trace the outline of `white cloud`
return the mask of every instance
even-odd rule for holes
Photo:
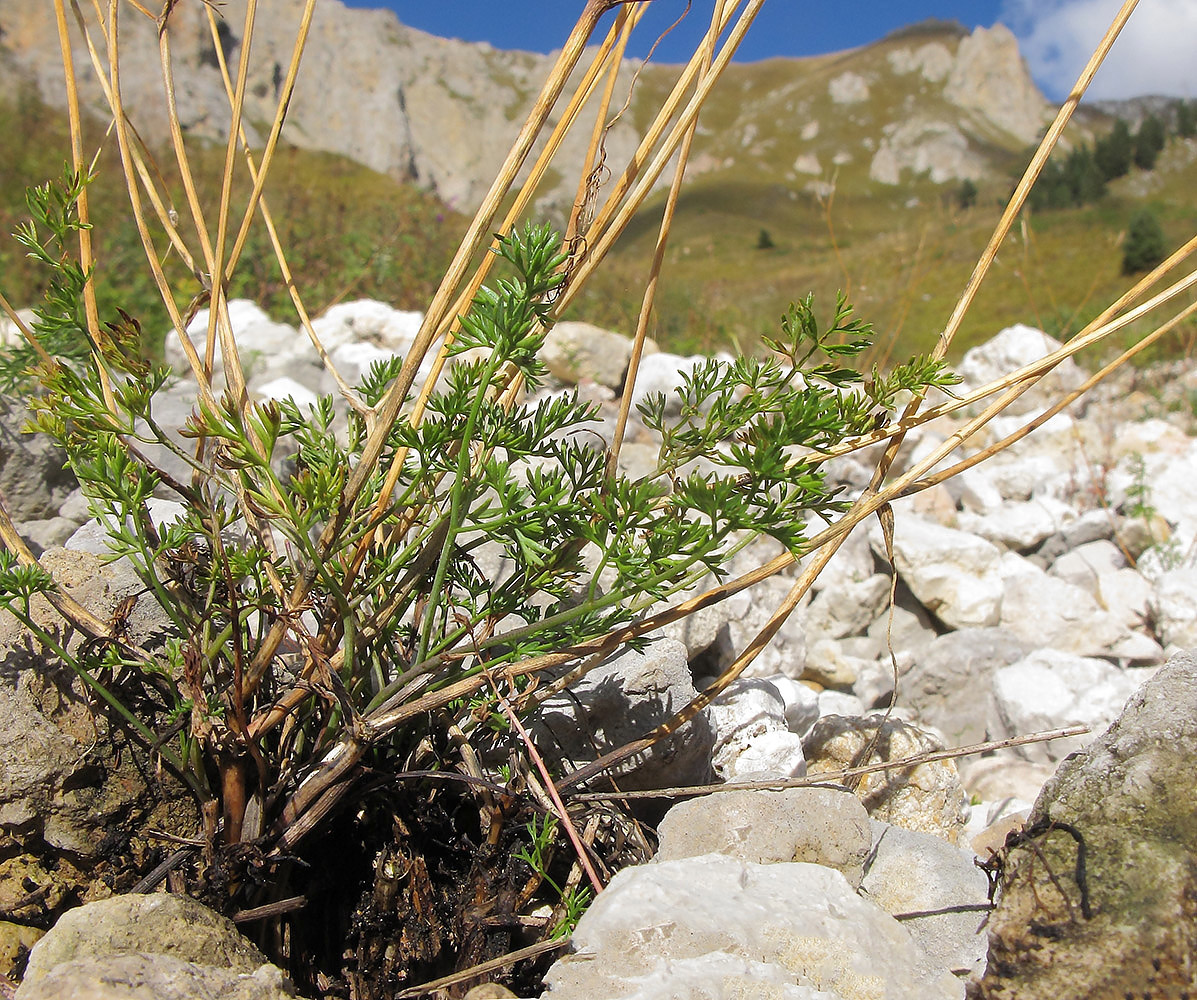
[[[1093,98],[1123,98],[1152,94],[1197,98],[1197,0],[1141,0],[1096,76],[1087,94]],[[1052,99],[1063,99],[1071,89],[1092,52],[1122,4],[1117,0],[1004,0],[1001,19],[1017,34],[1023,53],[1037,82]]]

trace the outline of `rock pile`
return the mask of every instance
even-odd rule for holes
[[[959,997],[985,967],[989,881],[975,866],[1027,813],[1080,828],[1099,821],[1084,810],[1101,796],[1072,789],[1090,760],[1099,784],[1120,768],[1144,790],[1180,779],[1148,755],[1139,771],[1126,754],[1176,751],[1193,763],[1184,726],[1154,719],[1171,698],[1185,705],[1197,663],[1181,651],[1197,644],[1197,442],[1171,405],[1197,394],[1193,374],[1177,370],[1158,391],[1133,374],[1047,421],[1036,433],[941,485],[898,503],[892,548],[876,526],[852,533],[778,637],[708,710],[620,777],[623,788],[807,776],[940,748],[1071,725],[1089,726],[1090,735],[875,773],[853,785],[725,792],[680,802],[665,815],[656,863],[620,873],[579,924],[572,951],[547,976],[552,1000],[765,995],[806,1000],[818,997]],[[642,651],[611,658],[567,699],[547,702],[534,723],[569,760],[594,753],[568,736],[584,730],[613,747],[645,732],[685,704],[747,644],[794,582],[784,574],[668,628]],[[329,388],[304,337],[238,302],[232,316],[250,364],[250,386],[259,396],[291,395],[302,405]],[[575,384],[602,408],[594,446],[605,444],[626,376],[626,339],[580,327],[558,331],[548,361],[561,386]],[[351,379],[375,358],[406,350],[419,318],[373,303],[351,303],[317,321],[334,360]],[[968,353],[959,368],[968,390],[1036,360],[1058,346],[1041,332],[1017,326]],[[83,503],[49,494],[23,529],[41,548],[94,549]],[[1017,414],[996,419],[963,449],[966,455],[1003,438],[1085,376],[1069,363],[1019,400]],[[41,785],[26,791],[0,787],[0,833],[13,837],[55,794]],[[695,360],[658,352],[648,355],[635,392],[670,391]],[[908,438],[906,467],[962,427],[964,414],[925,425]],[[621,458],[627,470],[651,469],[656,445],[646,428],[634,426]],[[828,473],[850,494],[867,483],[869,468],[851,456],[832,462]],[[191,404],[183,377],[158,404],[178,427]],[[733,575],[777,554],[765,543],[737,554]],[[1117,835],[1093,825],[1093,845],[1125,836],[1127,810],[1116,811]],[[1083,751],[1130,700],[1132,708],[1110,735]],[[997,951],[1022,949],[1003,923]],[[1062,760],[1077,750],[1042,795],[1041,788]],[[44,995],[31,980],[20,996]],[[896,708],[883,719],[897,680]]]

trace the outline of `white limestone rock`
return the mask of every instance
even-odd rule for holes
[[[1003,501],[995,508],[982,515],[961,512],[958,518],[957,527],[986,539],[1006,549],[1022,552],[1034,549],[1075,515],[1069,506],[1051,497],[1041,497],[1023,501]]]
[[[1161,638],[1171,649],[1184,649],[1197,647],[1197,569],[1181,568],[1167,571],[1158,576],[1154,582],[1154,593],[1149,605]]]
[[[1018,323],[1003,330],[993,338],[967,351],[956,370],[963,380],[961,391],[977,389],[1039,360],[1061,347],[1061,343],[1040,330]],[[1016,416],[1042,410],[1062,393],[1079,385],[1084,380],[1085,374],[1073,360],[1067,359],[1054,368],[1004,411],[1006,415]]]
[[[882,140],[870,163],[869,176],[875,182],[892,186],[900,183],[904,172],[928,176],[932,182],[940,184],[955,180],[978,179],[986,173],[985,160],[973,150],[967,138],[956,126],[945,121],[915,117],[904,121],[891,123],[885,126]]]
[[[260,400],[280,400],[289,399],[293,401],[299,409],[302,414],[315,408],[318,402],[317,394],[294,379],[285,376],[281,376],[254,387],[254,395]]]
[[[819,717],[819,693],[809,685],[784,675],[779,674],[763,678],[776,689],[783,701],[785,721],[790,731],[803,736]]]
[[[1126,627],[1132,629],[1141,628],[1149,621],[1154,591],[1153,586],[1137,569],[1125,568],[1100,573],[1096,580],[1095,596],[1100,606],[1109,612]],[[1182,641],[1179,645],[1189,647],[1195,643]],[[1197,608],[1188,619],[1197,616]]]
[[[623,385],[632,351],[633,343],[628,337],[584,322],[567,321],[558,323],[550,330],[540,353],[540,359],[555,377],[569,384],[576,384],[583,379],[591,379],[600,385],[619,391]]]
[[[717,776],[728,782],[797,778],[806,775],[806,766],[802,737],[786,729],[771,729],[748,740],[730,761],[725,758],[715,762],[714,770]]]
[[[859,887],[873,840],[867,814],[859,800],[849,792],[820,787],[754,791],[717,792],[678,803],[667,812],[658,827],[660,846],[654,861],[658,863],[715,853],[761,864],[799,862],[818,864],[839,870],[853,887]]]
[[[660,352],[644,356],[639,367],[635,385],[632,390],[632,405],[635,410],[651,396],[661,392],[666,398],[666,414],[677,415],[680,411],[680,402],[676,390],[682,385],[684,376],[708,359],[698,356],[684,357],[666,352]]]
[[[1101,539],[1078,546],[1063,554],[1052,562],[1049,574],[1096,595],[1100,575],[1116,572],[1126,567],[1126,560],[1121,550],[1112,542],[1106,539]]]
[[[712,765],[717,774],[730,781],[734,775],[744,776],[759,771],[770,771],[776,766],[778,776],[797,776],[805,772],[805,760],[802,756],[800,740],[795,744],[786,722],[784,701],[775,687],[764,679],[740,677],[706,709],[714,735]],[[738,760],[747,755],[742,766]]]
[[[1026,560],[1008,553],[1002,563],[1006,577],[1000,624],[1027,642],[1081,656],[1105,656],[1149,662],[1162,660],[1162,649],[1148,636],[1130,630],[1115,616],[1101,608],[1091,593],[1046,573]]]
[[[1122,669],[1105,660],[1080,656],[1054,649],[1039,649],[1013,664],[998,669],[993,673],[994,713],[989,722],[990,733],[997,739],[1077,725],[1091,727],[1088,735],[1028,745],[1019,749],[1020,755],[1031,761],[1058,761],[1092,741],[1102,730],[1116,719],[1137,689],[1155,673],[1154,667]]]
[[[964,988],[945,970],[933,966],[895,919],[858,895],[839,871],[806,863],[760,865],[715,854],[626,869],[619,872],[581,919],[571,941],[575,952],[552,966],[546,976],[546,1000],[661,1000],[777,996],[816,1000],[869,996],[900,1000],[961,1000]]]
[[[926,609],[951,628],[995,626],[1001,618],[1003,584],[999,572],[1000,552],[993,544],[970,534],[909,516],[897,518],[894,534],[894,557],[900,574],[914,595]],[[880,558],[885,558],[885,547],[880,528],[874,525],[870,529],[870,540],[874,551]]]
[[[866,896],[893,916],[902,918],[903,926],[930,959],[937,965],[959,974],[981,975],[985,968],[989,942],[982,925],[989,908],[989,886],[987,877],[974,863],[976,857],[971,850],[953,845],[939,837],[874,821],[874,845],[861,887]]]
[[[861,75],[851,72],[844,72],[831,80],[828,86],[829,93],[834,103],[842,105],[859,103],[868,99],[869,95],[869,84]]]
[[[918,71],[927,82],[936,83],[943,81],[950,71],[954,62],[953,55],[946,46],[939,42],[927,42],[916,49],[902,48],[892,50],[886,58],[895,73],[903,75]]]
[[[316,356],[308,338],[293,326],[272,320],[256,303],[245,299],[233,299],[228,304],[229,322],[236,341],[243,371],[248,378],[269,368],[277,371],[280,367],[315,363]],[[178,372],[190,378],[190,369],[178,333],[173,328],[167,332],[164,345],[165,358]],[[201,308],[188,325],[187,332],[202,360],[211,310]],[[223,370],[218,337],[213,375],[214,381]]]
[[[325,349],[331,353],[340,347],[350,344],[367,344],[392,354],[405,354],[414,341],[425,316],[422,312],[398,310],[385,303],[368,299],[338,303],[329,307],[323,314],[312,321],[312,327]]]

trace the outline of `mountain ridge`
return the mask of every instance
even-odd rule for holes
[[[731,170],[770,174],[817,194],[834,174],[838,183],[896,186],[909,174],[928,174],[937,184],[991,175],[1002,157],[1035,140],[1050,108],[1031,78],[1012,34],[1001,24],[961,34],[960,26],[923,24],[859,48],[813,57],[732,64],[701,122],[694,163],[699,174]],[[367,167],[433,190],[451,207],[468,212],[479,202],[554,58],[433,36],[402,24],[391,11],[345,7],[339,0],[325,0],[318,6],[283,139],[299,147],[345,155]],[[212,37],[201,4],[181,4],[171,16],[170,40],[179,109],[188,134],[219,141],[227,109]],[[52,10],[43,0],[7,0],[0,21],[0,84],[32,83],[47,104],[63,106],[58,45]],[[263,0],[255,29],[246,118],[257,139],[270,121],[302,6],[301,0]],[[127,12],[121,20],[123,94],[139,128],[150,139],[165,137],[165,121],[152,110],[163,91],[154,23]],[[612,165],[630,157],[653,100],[670,87],[680,67],[648,64],[641,71],[628,117],[607,135],[607,154]],[[83,105],[101,118],[106,110],[81,37],[74,31]],[[228,59],[236,56],[246,0],[228,0],[219,39]],[[561,176],[542,195],[541,208],[561,216],[575,196],[573,180]],[[587,137],[567,137],[559,163],[582,162]],[[639,63],[628,63],[616,91],[626,95]]]

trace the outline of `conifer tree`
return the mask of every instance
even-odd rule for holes
[[[1125,275],[1149,270],[1161,262],[1167,253],[1164,234],[1157,218],[1149,209],[1142,209],[1133,216],[1129,223],[1124,244],[1122,270]]]
[[[1134,155],[1135,145],[1126,120],[1119,118],[1108,134],[1097,141],[1094,154],[1097,165],[1106,181],[1115,179],[1128,173]]]
[[[1154,167],[1159,153],[1164,148],[1166,136],[1164,125],[1161,119],[1155,115],[1150,115],[1142,121],[1136,134],[1134,156],[1135,165],[1142,169],[1151,171]]]

